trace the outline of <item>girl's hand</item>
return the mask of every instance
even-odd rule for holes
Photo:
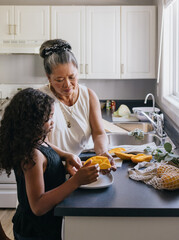
[[[99,173],[100,169],[98,164],[90,166],[91,162],[90,160],[87,164],[79,169],[73,177],[74,178],[76,179],[80,187],[80,185],[83,185],[88,184],[94,182],[98,179],[99,175]]]
[[[82,167],[82,163],[80,158],[76,155],[69,153],[65,155],[66,165],[66,169],[68,173],[72,176]]]
[[[110,172],[112,169],[112,171],[116,171],[117,169],[115,162],[113,159],[113,157],[108,153],[110,152],[105,152],[101,154],[98,155],[103,156],[104,156],[108,158],[110,162],[111,166],[111,168],[106,170],[101,170],[101,173],[105,175],[106,174]]]

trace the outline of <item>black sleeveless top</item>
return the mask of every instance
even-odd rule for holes
[[[19,205],[18,206],[15,214],[12,221],[14,224],[14,231],[23,237],[38,237],[43,239],[43,237],[49,238],[61,239],[61,228],[62,218],[54,216],[54,209],[43,215],[39,216],[34,215],[30,207],[27,196],[25,184],[25,179],[23,173],[19,175],[16,170],[14,170],[16,178],[17,184],[17,189]],[[49,145],[47,146],[41,145],[38,149],[46,156],[47,160],[47,167],[44,173],[45,192],[55,188],[65,182],[65,169],[59,156]]]

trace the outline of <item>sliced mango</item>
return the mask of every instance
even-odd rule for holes
[[[102,163],[99,165],[101,170],[103,170],[111,168],[111,164],[109,163],[110,164],[106,163]]]
[[[137,163],[145,161],[149,162],[152,158],[152,155],[140,154],[136,154],[138,155],[133,155],[135,156],[131,157],[132,162]]]
[[[118,152],[125,151],[127,150],[124,148],[114,148],[110,150],[109,151],[110,155],[112,153]]]
[[[116,156],[123,160],[131,160],[131,156],[132,157],[136,155],[130,154],[129,154],[121,152],[114,152]]]
[[[90,158],[85,161],[84,164],[85,165],[90,161],[92,161],[90,165],[100,164],[99,165],[100,169],[107,169],[111,168],[111,165],[108,158],[103,156],[94,156]]]

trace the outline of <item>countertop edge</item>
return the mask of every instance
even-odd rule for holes
[[[58,206],[57,206],[54,211],[54,215],[57,216],[80,216],[107,217],[179,217],[179,209],[165,209],[167,208],[161,209],[154,209],[136,208],[132,209],[126,208],[121,209],[115,208],[107,208],[109,209],[103,208],[89,208],[91,209],[85,208],[59,208],[58,210]]]

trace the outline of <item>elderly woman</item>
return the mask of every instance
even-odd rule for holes
[[[49,135],[49,141],[63,150],[78,155],[86,148],[87,148],[91,134],[94,144],[94,149],[97,155],[101,155],[108,156],[111,162],[112,170],[116,169],[114,162],[111,156],[108,152],[108,146],[107,137],[102,122],[100,104],[98,98],[94,92],[86,87],[78,84],[78,63],[72,51],[69,43],[60,39],[45,41],[41,46],[40,51],[40,55],[44,60],[44,68],[49,81],[49,84],[39,89],[54,98],[55,102],[54,123],[54,127],[52,131]]]

